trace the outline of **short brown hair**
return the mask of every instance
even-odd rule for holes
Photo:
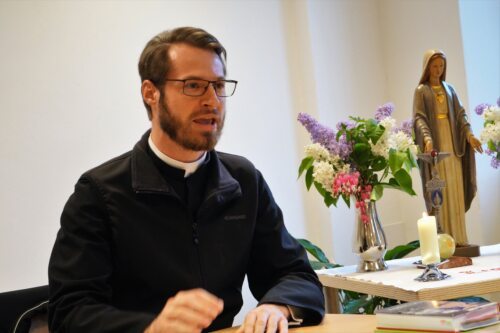
[[[224,67],[224,75],[226,72],[225,64],[226,60],[226,51],[217,38],[202,29],[193,27],[180,27],[175,29],[164,31],[153,37],[146,45],[140,57],[138,66],[141,82],[148,80],[152,82],[157,88],[162,88],[165,83],[169,69],[168,51],[170,46],[175,43],[185,43],[200,48],[214,51],[220,57]],[[147,110],[149,119],[151,119],[151,107],[144,101]]]

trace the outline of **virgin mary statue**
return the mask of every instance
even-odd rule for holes
[[[451,235],[458,245],[467,245],[468,241],[466,233],[465,218],[465,212],[469,209],[476,192],[476,173],[474,151],[482,152],[481,143],[473,134],[467,119],[467,115],[452,85],[445,82],[446,72],[446,55],[440,50],[429,50],[424,54],[423,71],[419,84],[414,93],[413,109],[414,127],[416,141],[422,152],[430,152],[434,150],[452,153],[449,157],[442,160],[437,166],[440,177],[446,182],[443,192],[443,204],[440,209],[441,213],[440,220],[442,231]],[[425,188],[426,182],[431,179],[431,164],[419,162],[420,171],[428,215],[434,215],[429,195]]]

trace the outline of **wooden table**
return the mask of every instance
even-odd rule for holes
[[[407,258],[388,261],[389,270],[381,272],[355,273],[356,266],[347,266],[317,271],[318,276],[325,288],[327,303],[327,312],[334,313],[339,313],[338,294],[338,289],[342,289],[405,301],[428,300],[442,300],[496,292],[500,292],[500,244],[489,246],[481,247],[481,256],[473,258],[473,265],[443,270],[446,274],[450,274],[451,278],[442,281],[430,282],[415,282],[414,278],[422,273],[422,269],[417,268],[413,263],[420,257]]]
[[[364,333],[373,333],[376,327],[376,319],[374,315],[363,315],[341,314],[327,314],[321,324],[317,326],[302,327],[290,328],[288,332],[293,333]],[[215,332],[220,333],[235,333],[239,327],[233,327]]]

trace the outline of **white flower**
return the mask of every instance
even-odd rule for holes
[[[387,140],[383,137],[381,137],[377,142],[374,146],[374,144],[370,142],[371,148],[374,155],[381,156],[388,160],[389,156],[389,151],[388,140]]]
[[[393,128],[396,126],[396,121],[394,118],[390,117],[386,117],[379,122],[379,124],[385,128],[385,131],[383,135],[384,136],[388,135],[388,133],[391,133]]]
[[[315,144],[310,144],[305,147],[305,152],[306,156],[313,157],[314,160],[318,160],[319,161],[324,160],[328,160],[330,157],[328,150],[318,143],[313,143]]]
[[[497,144],[500,140],[500,122],[496,122],[495,124],[487,124],[484,128],[482,132],[481,131],[480,139],[483,144],[487,144],[490,140],[494,143]]]
[[[415,144],[414,143],[412,138],[402,131],[397,131],[399,132],[392,133],[389,138],[388,140],[388,144],[389,148],[396,149],[394,150],[401,152],[405,152],[408,148],[414,154],[418,153],[417,152],[417,148]]]
[[[405,152],[408,148],[413,155],[417,155],[417,147],[414,143],[412,138],[402,131],[393,132],[389,132],[386,130],[381,138],[377,142],[375,145],[371,144],[371,148],[374,155],[382,156],[386,159],[389,159],[389,150],[394,149],[400,152]]]
[[[331,193],[332,191],[332,186],[335,174],[334,170],[331,164],[325,161],[315,161],[313,165],[314,169],[313,173],[313,177],[315,181],[322,185],[325,190]]]
[[[489,107],[485,109],[484,116],[485,121],[500,122],[500,107],[496,106],[489,106]]]

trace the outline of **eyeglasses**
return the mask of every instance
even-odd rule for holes
[[[200,79],[187,79],[183,80],[179,79],[167,79],[164,81],[170,81],[183,82],[183,93],[188,96],[192,96],[194,97],[201,96],[205,94],[210,84],[214,87],[215,92],[218,97],[229,97],[233,95],[236,89],[237,81],[233,80],[218,80],[212,81]]]

